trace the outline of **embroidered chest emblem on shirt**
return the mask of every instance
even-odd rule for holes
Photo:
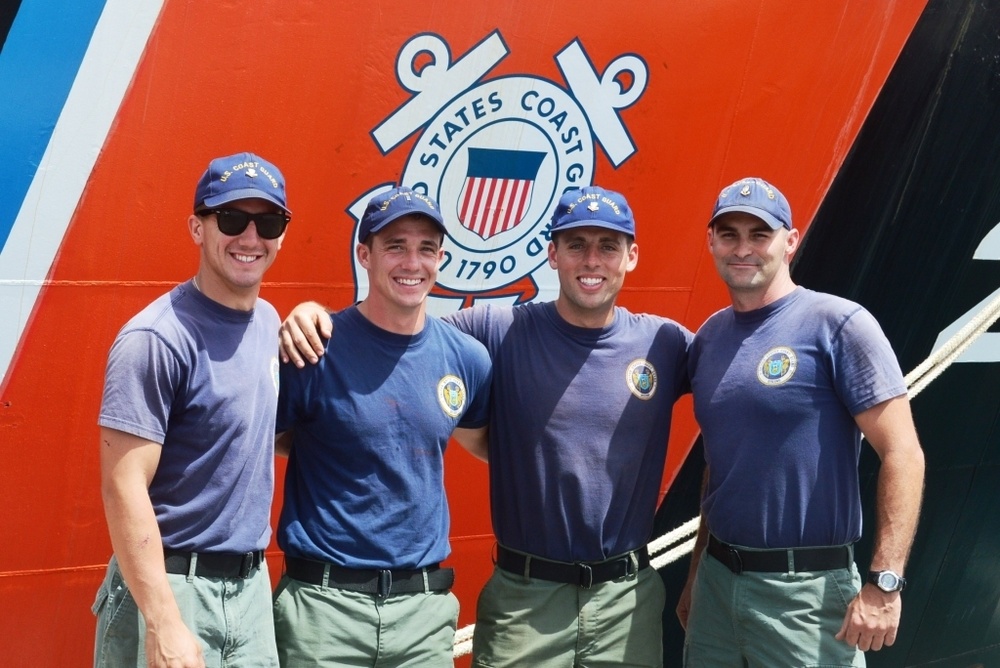
[[[783,384],[790,380],[794,374],[797,366],[797,358],[795,352],[789,347],[777,347],[770,350],[764,355],[757,368],[757,378],[763,384],[769,386],[775,386]]]
[[[464,411],[467,395],[466,389],[462,380],[456,376],[449,374],[440,379],[437,386],[437,396],[440,404],[444,412],[450,417],[455,418],[459,417]]]
[[[626,373],[626,382],[633,395],[642,400],[649,400],[654,394],[657,387],[657,374],[655,368],[647,360],[639,358],[633,361],[628,365]]]

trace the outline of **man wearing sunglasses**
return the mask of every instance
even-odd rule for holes
[[[110,350],[100,417],[102,494],[114,553],[93,609],[98,618],[94,665],[205,666],[277,666],[270,599],[270,581],[262,553],[270,538],[270,508],[273,491],[273,441],[278,384],[276,333],[280,322],[273,306],[258,298],[262,278],[281,246],[289,219],[283,175],[275,166],[250,152],[214,159],[198,183],[188,230],[201,255],[197,275],[151,303],[123,327]]]

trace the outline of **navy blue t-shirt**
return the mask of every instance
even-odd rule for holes
[[[890,345],[874,318],[857,303],[799,287],[783,298],[752,312],[736,312],[730,307],[711,316],[699,330],[691,347],[690,366],[696,418],[701,428],[710,476],[702,508],[710,531],[725,542],[756,548],[785,548],[840,545],[856,542],[861,534],[861,504],[857,471],[862,436],[853,416],[880,403],[906,393],[905,381]]]
[[[292,448],[286,473],[284,499],[278,530],[278,543],[289,556],[324,561],[351,568],[367,569],[378,568],[413,569],[434,565],[449,556],[449,514],[443,479],[443,453],[455,427],[476,428],[486,425],[489,406],[490,364],[486,351],[477,341],[429,316],[422,332],[411,336],[395,334],[373,325],[353,306],[331,316],[335,330],[319,363],[299,370],[291,364],[282,364],[277,431],[293,430]]]
[[[274,419],[278,390],[278,349],[276,336],[280,322],[274,307],[260,299],[251,312],[230,309],[202,295],[189,281],[154,301],[124,326],[110,350],[99,424],[162,444],[160,459],[148,492],[166,548],[203,552],[245,552],[264,549],[269,543],[274,470]]]
[[[493,408],[489,425],[492,523],[499,542],[508,548],[559,561],[598,561],[644,546],[650,538],[662,478],[673,406],[678,396],[688,391],[686,360],[691,333],[675,322],[657,316],[633,314],[615,307],[613,323],[599,330],[572,326],[559,316],[553,302],[512,306],[480,305],[449,315],[444,319],[485,343],[493,362]]]

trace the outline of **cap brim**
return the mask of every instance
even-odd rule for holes
[[[205,199],[203,203],[206,206],[213,207],[239,200],[248,199],[262,199],[271,202],[283,210],[287,214],[291,215],[291,212],[276,198],[271,194],[265,191],[251,188],[233,190],[211,197]]]
[[[370,229],[364,237],[359,237],[359,242],[364,242],[370,235],[378,232],[397,220],[406,216],[419,216],[427,219],[434,223],[443,234],[447,235],[448,231],[442,220],[424,211],[418,211],[408,210],[394,213],[378,224]]]
[[[599,219],[581,219],[552,228],[550,233],[557,233],[565,230],[586,227],[597,227],[618,232],[635,237],[635,230],[629,230],[617,224]]]
[[[755,207],[737,205],[720,209],[707,224],[711,225],[722,216],[729,213],[740,212],[752,215],[762,220],[775,230],[782,228],[790,229],[771,214],[759,208]]]

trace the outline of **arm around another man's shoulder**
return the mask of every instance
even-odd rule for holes
[[[317,302],[305,302],[296,306],[281,324],[279,332],[280,355],[282,362],[290,362],[301,369],[307,360],[314,365],[325,350],[325,342],[333,335],[333,326],[328,310]]]

